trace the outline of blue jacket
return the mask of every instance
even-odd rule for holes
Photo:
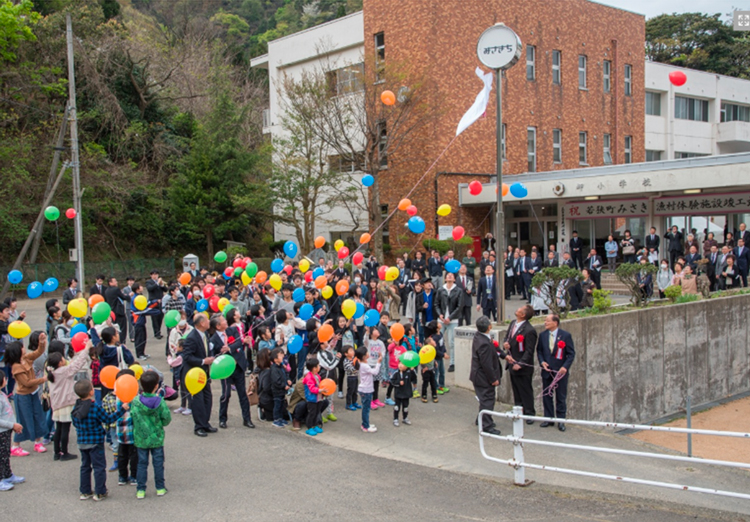
[[[160,301],[148,301],[147,307],[143,310],[138,310],[136,307],[134,302],[136,297],[142,294],[136,294],[134,293],[130,303],[130,310],[133,316],[133,320],[134,326],[144,326],[146,323],[146,315],[157,315],[161,314]]]
[[[618,244],[614,240],[612,241],[607,241],[604,246],[605,248],[606,253],[606,257],[617,257],[618,249]]]
[[[110,346],[104,345],[102,354],[100,356],[100,364],[101,368],[111,365],[114,366],[118,366],[117,347],[115,346]],[[125,363],[129,366],[135,362],[132,353],[122,344],[122,352]]]

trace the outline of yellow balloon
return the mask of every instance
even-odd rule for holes
[[[342,314],[348,319],[352,318],[356,311],[356,303],[351,299],[347,299],[342,303],[341,308]]]
[[[87,311],[87,304],[85,299],[76,299],[69,302],[67,309],[71,316],[77,318],[81,318],[85,316]]]
[[[143,367],[138,364],[134,364],[129,367],[130,370],[134,372],[135,376],[136,379],[139,380],[144,371]]]
[[[337,252],[344,246],[344,242],[340,239],[334,243],[334,247]]]
[[[16,339],[21,339],[27,336],[32,332],[28,324],[24,322],[19,320],[20,321],[15,321],[9,324],[7,329],[10,336]]]
[[[321,294],[323,298],[328,299],[333,295],[333,291],[332,287],[327,285],[321,290]]]
[[[222,298],[218,301],[217,306],[218,307],[220,312],[223,312],[225,307],[229,304],[229,300],[226,298]]]
[[[187,372],[185,376],[185,385],[188,391],[191,395],[195,395],[201,391],[206,386],[208,378],[204,370],[198,367],[194,367]]]
[[[244,286],[245,285],[246,286],[250,284],[252,280],[247,274],[247,273],[243,271],[241,275],[241,280]]]
[[[437,210],[437,214],[440,216],[448,216],[451,212],[452,209],[450,205],[446,204],[443,204],[439,206]]]
[[[140,311],[144,310],[147,306],[148,302],[146,297],[142,295],[138,295],[134,300],[134,304],[137,310],[141,310]]]
[[[310,264],[308,260],[304,258],[300,260],[299,265],[299,270],[303,273],[307,272],[309,270]]]
[[[269,284],[278,292],[281,288],[282,284],[282,280],[280,276],[278,274],[274,273],[275,274],[272,274],[268,280]]]
[[[399,277],[400,273],[400,271],[398,267],[389,267],[387,271],[386,272],[386,281],[394,281]]]
[[[210,320],[210,315],[208,311],[203,311],[205,312],[199,312],[203,315],[208,319]]]
[[[425,345],[420,349],[419,354],[420,360],[420,364],[428,364],[434,360],[436,356],[436,351],[434,347],[430,345]]]

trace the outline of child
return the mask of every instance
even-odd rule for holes
[[[405,338],[402,338],[401,343],[391,342],[388,347],[388,371],[387,375],[388,385],[385,404],[394,406],[397,404],[391,398],[393,387],[391,383],[391,379],[398,370],[400,363],[399,356],[407,351],[407,342]],[[407,324],[405,327],[405,331],[412,326]]]
[[[38,345],[34,351],[29,353],[21,342],[15,341],[8,344],[5,351],[5,364],[9,367],[16,382],[16,388],[13,398],[17,419],[23,428],[23,433],[14,435],[14,444],[11,452],[13,456],[26,456],[30,454],[21,448],[20,443],[27,440],[34,440],[34,452],[43,453],[47,451],[42,442],[48,434],[46,423],[39,392],[40,387],[47,379],[46,375],[40,378],[36,377],[33,368],[34,361],[46,351],[46,335],[42,332],[34,332],[31,336],[37,338]],[[31,340],[29,346],[33,346]]]
[[[412,396],[412,385],[417,383],[417,376],[413,369],[407,369],[403,363],[399,363],[397,372],[393,374],[390,381],[395,390],[395,394],[394,419],[393,423],[395,427],[399,426],[398,414],[400,410],[402,413],[403,423],[407,425],[411,425],[411,421],[407,418],[408,414],[409,401]]]
[[[284,361],[284,350],[281,348],[274,348],[271,352],[272,365],[271,368],[271,385],[274,404],[273,413],[273,426],[279,428],[285,427],[288,423],[284,418],[284,401],[287,389],[288,391],[292,383],[288,378],[288,374],[283,365]]]
[[[292,418],[292,431],[300,431],[302,422],[306,420],[307,410],[307,404],[305,400],[305,385],[303,380],[299,380],[293,387],[293,391],[289,398],[288,411]]]
[[[5,491],[13,489],[14,485],[25,481],[24,477],[18,477],[13,474],[10,466],[11,446],[11,433],[14,432],[18,434],[23,431],[23,427],[15,421],[15,415],[6,394],[0,391],[0,491]],[[5,373],[0,371],[0,390],[5,386]]]
[[[422,395],[421,400],[423,403],[427,403],[427,388],[429,384],[432,389],[432,396],[434,404],[438,402],[437,391],[437,385],[435,375],[436,364],[434,360],[429,363],[421,365],[422,379]],[[427,334],[428,329],[426,326],[426,344],[429,344],[435,347],[435,341],[433,337]]]
[[[164,481],[164,429],[171,421],[171,415],[168,407],[162,397],[158,395],[160,378],[155,371],[145,371],[141,377],[140,382],[143,393],[135,398],[132,403],[132,410],[133,436],[138,455],[137,476],[137,499],[145,498],[148,469],[149,454],[151,455],[157,496],[164,496],[167,492]]]
[[[184,340],[182,338],[178,340],[174,350],[174,355],[170,354],[167,359],[168,364],[172,369],[175,382],[179,389],[181,401],[180,407],[175,409],[173,413],[180,413],[184,415],[192,415],[192,395],[188,393],[184,382],[180,377],[182,374],[183,359],[181,354],[184,348]],[[174,328],[173,332],[177,330]]]
[[[320,363],[321,367],[320,375],[322,380],[327,378],[337,382],[337,369],[341,357],[341,352],[333,350],[331,343],[321,343],[321,350],[318,355],[318,359]],[[333,401],[331,400],[326,410],[323,412],[322,419],[324,423],[328,421],[337,421],[337,418],[334,414],[334,410]]]
[[[264,349],[271,351],[276,348],[276,341],[273,339],[271,329],[267,326],[260,326],[257,331],[259,338],[257,347],[257,351],[259,352]]]
[[[343,348],[345,356],[343,364],[346,377],[347,388],[346,397],[346,410],[355,411],[361,407],[357,402],[357,392],[359,369],[359,365],[358,360],[354,358],[355,352],[353,346],[344,346]]]
[[[363,432],[370,433],[377,432],[377,428],[369,423],[369,416],[373,393],[377,385],[373,382],[373,378],[379,373],[383,355],[382,351],[379,355],[376,363],[373,367],[367,364],[370,357],[366,348],[360,347],[356,352],[357,359],[359,360],[360,382],[358,390],[362,398],[362,422],[361,427]]]
[[[128,404],[122,405],[114,414],[107,414],[94,400],[94,388],[90,380],[79,380],[74,387],[74,391],[79,398],[76,402],[71,415],[73,424],[77,431],[77,442],[81,453],[80,494],[80,500],[86,500],[91,498],[95,501],[101,501],[107,497],[106,478],[106,458],[104,448],[105,431],[102,425],[112,423],[122,416],[129,408]],[[91,480],[91,473],[93,469],[96,493],[92,495]]]
[[[138,465],[138,453],[134,444],[132,411],[127,413],[118,419],[115,424],[115,436],[113,439],[117,445],[116,460],[119,477],[118,480],[118,486],[131,485],[137,485],[136,481]],[[116,378],[126,375],[136,376],[132,369],[124,369],[117,373]],[[115,394],[110,394],[105,399],[109,399],[113,397],[115,401],[115,408],[121,407],[122,402],[113,395]],[[128,464],[131,468],[128,474]]]
[[[442,328],[442,322],[433,319],[425,328],[426,335],[433,338],[436,351],[435,364],[436,362],[436,380],[438,387],[437,394],[442,395],[450,391],[449,387],[445,387],[445,369],[444,360],[450,357],[447,352],[443,336],[441,332]]]
[[[377,328],[368,328],[365,337],[365,346],[368,352],[371,367],[375,366],[374,361],[377,360],[382,361],[385,351],[385,347],[382,341],[380,339],[380,330]],[[371,402],[372,410],[376,410],[380,407],[384,407],[386,405],[378,400],[378,396],[380,384],[379,374],[377,371],[374,375],[374,383],[373,398]],[[360,376],[362,372],[360,368]]]
[[[321,411],[320,407],[324,405],[327,406],[327,401],[320,401],[320,389],[319,387],[321,379],[319,374],[320,370],[320,365],[317,358],[313,357],[306,361],[305,365],[308,371],[302,379],[304,384],[305,398],[307,405],[307,415],[306,424],[307,428],[306,435],[311,436],[315,436],[323,432],[320,416]]]
[[[404,339],[406,340],[405,344],[408,350],[418,353],[421,348],[421,344],[419,340],[417,335],[416,328],[411,324],[407,324],[405,327],[405,334]],[[420,396],[419,390],[418,390],[416,384],[413,393],[413,398],[419,398]]]

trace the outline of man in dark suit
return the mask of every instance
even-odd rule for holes
[[[462,296],[461,313],[459,317],[459,326],[469,325],[471,321],[472,297],[474,290],[474,279],[468,275],[467,265],[462,264],[457,278],[456,283],[461,290]]]
[[[601,277],[602,259],[597,253],[596,249],[592,248],[588,256],[585,261],[584,267],[589,269],[590,275],[591,273],[591,278],[595,284],[597,289],[601,289]]]
[[[191,262],[189,266],[189,270],[188,272],[191,276],[191,281],[196,281],[200,274],[196,267],[196,263],[195,262]]]
[[[533,307],[525,305],[515,311],[516,320],[512,321],[507,331],[503,345],[505,351],[500,353],[500,357],[506,360],[506,369],[510,374],[515,406],[523,406],[523,415],[536,416],[532,381],[534,369],[533,362],[533,357],[537,342],[537,333],[533,326],[528,322],[534,315]],[[533,424],[534,420],[527,420],[525,424]]]
[[[121,339],[127,339],[127,318],[124,303],[129,303],[130,300],[128,296],[121,291],[118,286],[117,278],[111,277],[108,283],[109,285],[104,292],[105,302],[109,305],[111,310],[115,315],[115,323],[119,326]]]
[[[526,253],[524,250],[520,250],[517,266],[517,274],[521,296],[523,300],[529,300],[530,296],[528,292],[529,289],[526,284],[528,271],[530,268],[529,258],[526,257]]]
[[[564,252],[563,255],[562,262],[560,266],[567,266],[575,269],[575,263],[568,252]]]
[[[510,299],[511,294],[515,294],[515,273],[514,268],[515,260],[513,254],[509,255],[508,255],[507,251],[504,255],[504,271],[503,275],[504,279],[504,286],[505,300]]]
[[[571,256],[575,264],[574,268],[581,269],[583,268],[583,244],[582,240],[578,237],[578,233],[574,230],[572,233],[572,237],[569,242]]]
[[[106,289],[104,285],[105,276],[100,274],[96,278],[96,284],[91,287],[90,292],[90,296],[95,295],[102,295],[104,298],[104,293]]]
[[[150,279],[146,281],[146,288],[148,292],[148,297],[149,301],[156,301],[161,302],[167,289],[167,287],[163,281],[159,276],[158,270],[152,270]],[[158,339],[162,339],[161,330],[163,319],[163,314],[159,313],[152,316],[151,320],[155,338]]]
[[[640,290],[644,300],[650,298],[652,294],[653,290],[653,275],[642,270],[636,274],[636,282],[639,286]],[[642,267],[648,264],[647,258],[641,256],[640,263]]]
[[[750,231],[746,230],[746,224],[742,222],[739,226],[739,230],[735,234],[735,240],[743,239],[745,245],[748,245],[750,241]]]
[[[539,363],[542,368],[541,373],[543,389],[547,389],[551,385],[557,372],[562,375],[554,391],[555,399],[549,394],[543,394],[544,417],[562,419],[566,419],[566,401],[569,376],[569,371],[575,357],[574,343],[571,334],[559,328],[560,317],[554,314],[548,314],[545,319],[545,331],[539,337],[536,349]],[[564,432],[566,428],[564,423],[558,421],[558,429]],[[544,428],[555,425],[545,420],[540,426]]]
[[[690,265],[692,270],[694,274],[697,274],[698,266],[697,262],[701,260],[701,256],[698,252],[696,246],[691,246],[688,254],[685,259],[687,264]]]
[[[570,311],[575,311],[581,308],[581,304],[583,300],[583,290],[579,280],[577,279],[568,279],[563,283],[564,287],[568,289],[567,292],[567,296],[569,300]]]
[[[532,280],[535,274],[541,271],[543,267],[541,258],[538,256],[536,251],[532,251],[530,258],[527,258],[528,262],[527,272],[524,275],[524,284],[525,290],[530,303],[532,292]]]
[[[544,268],[547,268],[558,267],[559,264],[556,256],[554,252],[550,251],[551,252],[548,252],[547,258],[544,263]]]
[[[210,321],[211,327],[215,332],[209,341],[211,353],[215,358],[226,353],[234,358],[236,365],[233,373],[227,378],[221,380],[222,393],[220,401],[219,428],[227,429],[228,407],[231,396],[232,386],[236,388],[238,394],[244,426],[250,428],[254,428],[250,415],[250,408],[245,385],[245,375],[248,365],[240,331],[236,326],[229,327],[227,320],[222,314],[215,314]]]
[[[706,266],[706,272],[710,282],[710,290],[715,291],[718,289],[717,284],[717,278],[716,276],[718,269],[722,268],[718,265],[721,255],[718,251],[718,247],[715,245],[713,245],[708,256],[708,263]]]
[[[191,368],[202,368],[206,374],[206,385],[202,390],[193,396],[192,407],[192,413],[194,421],[194,431],[197,436],[206,437],[208,433],[214,433],[219,431],[210,425],[210,418],[212,403],[211,385],[209,376],[210,366],[214,362],[214,357],[208,355],[209,347],[206,332],[209,327],[209,320],[205,315],[198,313],[193,318],[194,329],[190,332],[185,340],[182,355],[183,359],[182,372],[183,381]]]
[[[500,383],[502,376],[502,371],[494,344],[490,333],[491,323],[489,317],[483,316],[476,320],[477,332],[474,336],[472,344],[472,353],[470,373],[469,377],[474,386],[475,393],[479,401],[479,411],[486,410],[493,410],[495,402],[495,389]],[[482,417],[482,431],[491,434],[500,435],[492,416],[486,415]]]
[[[673,268],[678,257],[682,255],[683,251],[683,237],[677,226],[672,226],[670,231],[667,232],[664,237],[668,240],[667,247],[670,257],[670,268]]]
[[[645,241],[645,246],[648,252],[656,252],[658,255],[660,244],[660,238],[656,231],[655,227],[651,227],[649,235],[646,236]]]
[[[746,245],[744,239],[737,239],[737,246],[734,250],[734,253],[742,282],[742,287],[747,287],[748,269],[750,266],[750,250]]]
[[[497,319],[497,305],[496,298],[497,292],[496,285],[497,283],[492,266],[485,266],[485,276],[480,279],[477,290],[477,311],[481,311],[485,316],[490,317],[496,321]]]
[[[396,281],[401,299],[401,304],[402,314],[405,315],[408,302],[409,293],[411,292],[411,287],[408,282],[411,278],[411,271],[406,267],[403,259],[399,258],[397,261],[397,266],[399,269],[399,275]]]

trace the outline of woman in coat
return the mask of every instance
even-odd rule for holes
[[[706,258],[710,257],[712,247],[715,246],[719,249],[718,242],[714,238],[714,232],[709,232],[706,239],[703,244],[703,257]]]
[[[616,260],[618,253],[618,244],[614,239],[612,235],[609,235],[607,241],[604,246],[605,246],[607,261],[610,273],[614,273],[616,264]]]

